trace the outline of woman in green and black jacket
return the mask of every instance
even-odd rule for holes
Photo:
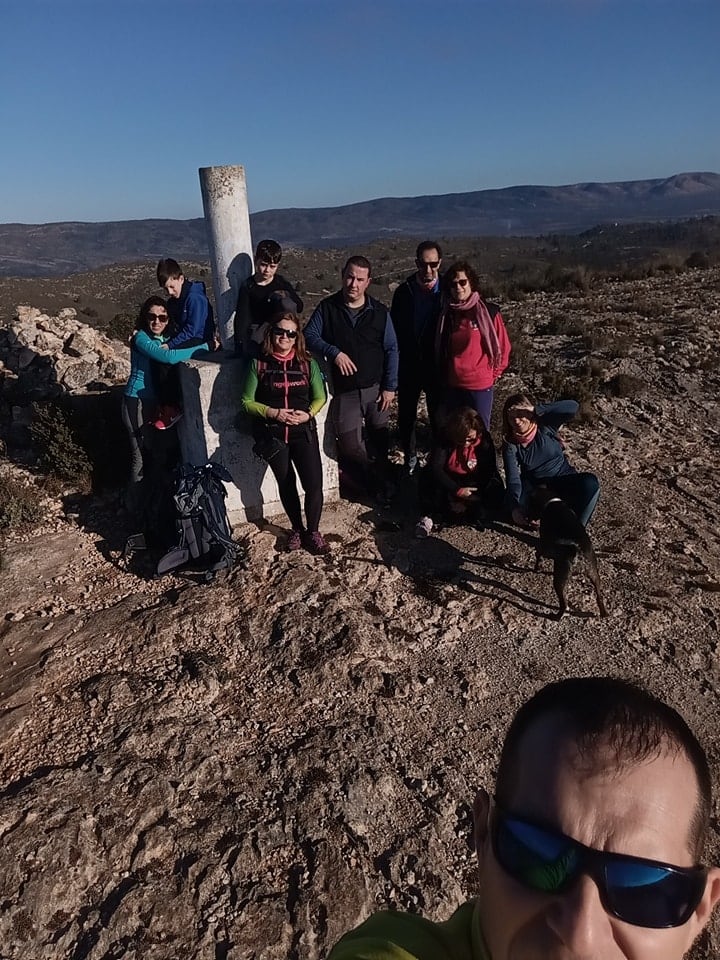
[[[243,409],[256,419],[253,429],[256,453],[268,462],[277,480],[280,499],[291,523],[292,529],[286,549],[292,551],[304,547],[314,554],[329,553],[329,546],[319,531],[323,500],[322,468],[315,417],[328,399],[323,375],[317,363],[308,354],[298,318],[294,313],[284,312],[273,317],[263,344],[260,357],[252,360],[245,379],[241,400]],[[305,524],[303,524],[301,506],[296,483],[296,471],[305,493]]]

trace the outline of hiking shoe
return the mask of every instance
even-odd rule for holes
[[[292,530],[287,540],[285,548],[286,552],[293,552],[302,548],[302,533],[298,530]]]
[[[304,541],[305,548],[311,553],[315,555],[326,555],[330,552],[331,548],[323,536],[317,531],[313,531],[305,534]]]
[[[182,418],[183,414],[181,409],[175,406],[169,405],[159,407],[158,416],[153,424],[156,429],[163,430],[168,429],[176,424]]]
[[[428,537],[433,528],[433,522],[432,518],[428,516],[424,516],[416,523],[414,534],[416,538],[423,539]]]

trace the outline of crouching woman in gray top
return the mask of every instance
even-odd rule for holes
[[[535,404],[526,394],[514,394],[506,400],[503,410],[503,435],[502,454],[505,472],[507,495],[506,503],[514,522],[521,526],[532,526],[528,511],[531,494],[535,487],[543,485],[573,509],[583,526],[587,526],[599,500],[600,486],[597,476],[589,472],[578,472],[568,461],[563,443],[559,436],[559,428],[574,418],[580,405],[572,399],[545,404]]]

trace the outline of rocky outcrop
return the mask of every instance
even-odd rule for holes
[[[76,309],[67,307],[54,316],[46,315],[36,307],[22,305],[17,307],[15,317],[5,329],[0,329],[0,359],[6,390],[11,387],[28,399],[47,399],[55,397],[64,392],[73,394],[118,383],[126,380],[130,372],[129,349],[78,320]]]

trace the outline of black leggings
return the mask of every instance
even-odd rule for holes
[[[296,483],[296,470],[305,493],[304,504],[308,532],[318,532],[323,503],[323,485],[322,466],[317,435],[314,431],[308,436],[291,439],[282,445],[282,449],[270,459],[269,463],[278,484],[280,500],[288,516],[293,530],[303,530],[301,506]]]

